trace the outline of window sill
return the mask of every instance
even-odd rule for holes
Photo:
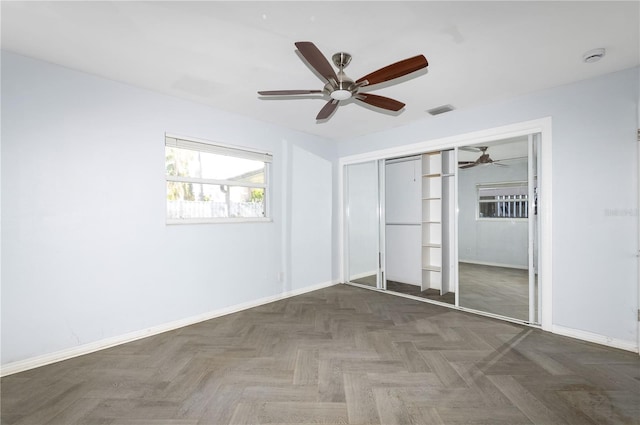
[[[498,217],[478,217],[477,216],[476,221],[483,221],[504,222],[524,222],[528,221],[528,218],[520,218]]]
[[[264,217],[238,217],[236,218],[196,218],[174,219],[167,219],[165,224],[169,225],[200,224],[214,224],[237,223],[268,223],[273,221],[272,218]]]

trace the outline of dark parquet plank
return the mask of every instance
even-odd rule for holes
[[[557,336],[534,329],[347,285],[337,285],[55,364],[1,378],[1,424],[143,425],[303,424],[308,423],[378,425],[405,424],[545,424],[636,424],[640,423],[640,361],[638,355]]]
[[[380,424],[377,412],[377,404],[372,390],[372,386],[367,373],[356,373],[348,372],[344,374],[344,380],[345,396],[349,422],[351,424]]]
[[[489,376],[489,380],[522,412],[535,424],[551,424],[562,423],[562,420],[541,402],[537,398],[518,383],[512,376],[498,375]]]
[[[411,424],[411,417],[408,406],[405,403],[400,394],[395,388],[375,387],[373,391],[375,398],[379,417],[382,424],[389,425],[396,425]]]

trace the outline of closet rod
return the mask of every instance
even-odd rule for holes
[[[421,155],[412,155],[410,156],[400,157],[388,159],[385,160],[385,164],[389,164],[405,162],[410,161],[419,160],[421,159]]]

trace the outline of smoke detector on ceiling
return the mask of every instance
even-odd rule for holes
[[[604,48],[597,48],[586,52],[583,56],[583,61],[586,63],[592,63],[596,62],[600,60],[604,57],[606,52]]]

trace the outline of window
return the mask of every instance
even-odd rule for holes
[[[189,140],[166,136],[165,145],[167,223],[195,223],[245,221],[264,221],[269,219],[268,202],[270,193],[269,184],[269,168],[272,158],[271,154]]]
[[[528,186],[526,181],[521,182],[477,184],[477,199],[478,203],[477,214],[477,219],[523,219],[528,218]]]

